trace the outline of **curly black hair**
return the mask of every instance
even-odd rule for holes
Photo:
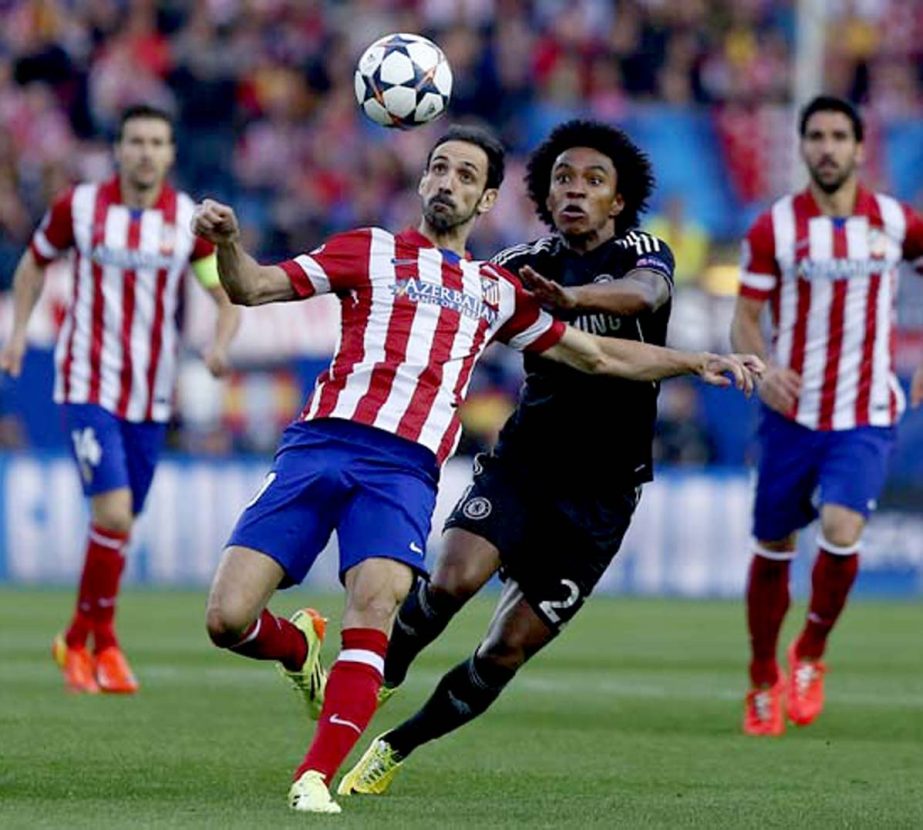
[[[553,218],[546,205],[551,182],[551,173],[555,161],[562,152],[575,147],[586,147],[596,150],[611,159],[617,173],[617,192],[624,198],[624,209],[615,217],[615,231],[619,235],[637,226],[655,186],[655,179],[649,157],[621,130],[598,121],[575,119],[559,124],[536,149],[529,158],[525,180],[529,194],[536,206],[538,215],[549,227],[554,228]]]

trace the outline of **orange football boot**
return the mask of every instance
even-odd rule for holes
[[[126,658],[118,646],[110,646],[100,651],[96,656],[96,679],[101,691],[107,693],[131,694],[137,692],[139,688],[139,684]]]
[[[68,690],[77,693],[85,693],[94,694],[100,691],[99,687],[94,676],[94,663],[92,657],[85,647],[69,647],[62,633],[54,637],[51,648],[53,659],[60,669],[64,678]]]
[[[795,643],[791,643],[787,652],[789,668],[789,678],[786,703],[788,717],[793,723],[802,726],[812,723],[822,712],[824,704],[824,678],[826,671],[826,665],[820,660],[807,660],[796,656]]]
[[[746,694],[743,729],[746,734],[754,736],[778,736],[784,734],[785,726],[783,707],[785,694],[785,680],[781,675],[772,687],[753,688]]]

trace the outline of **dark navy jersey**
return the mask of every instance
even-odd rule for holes
[[[562,488],[562,496],[576,496],[579,502],[583,491],[593,494],[597,507],[605,507],[609,493],[614,499],[618,493],[652,479],[652,446],[659,384],[592,376],[537,355],[524,355],[526,377],[517,408],[501,431],[494,454],[515,466],[544,489]],[[506,249],[495,256],[493,261],[514,273],[527,264],[546,277],[568,287],[619,280],[637,269],[651,270],[665,277],[672,296],[655,311],[625,317],[598,311],[553,311],[554,316],[592,334],[664,345],[672,301],[674,258],[668,246],[661,240],[640,231],[631,231],[583,255],[570,250],[557,234]],[[611,484],[600,488],[599,481]]]

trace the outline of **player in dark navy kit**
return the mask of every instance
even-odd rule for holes
[[[452,617],[498,570],[506,582],[489,630],[473,654],[445,675],[430,698],[413,717],[376,739],[341,784],[339,793],[384,793],[404,759],[417,747],[462,726],[485,711],[524,663],[550,642],[581,607],[618,550],[638,502],[642,484],[652,479],[651,451],[659,383],[587,377],[537,356],[525,355],[526,380],[518,407],[505,425],[493,452],[474,459],[474,480],[447,521],[443,550],[429,581],[419,580],[399,611],[386,658],[382,702],[402,683],[412,659],[440,634]],[[597,122],[570,121],[559,126],[531,156],[526,180],[540,217],[555,231],[552,235],[502,251],[493,261],[516,273],[557,317],[598,336],[664,344],[673,290],[673,256],[666,243],[635,229],[654,186],[649,159],[619,130]]]

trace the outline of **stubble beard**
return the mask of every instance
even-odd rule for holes
[[[831,195],[839,191],[850,178],[855,170],[855,165],[851,164],[843,168],[841,173],[831,180],[824,180],[821,176],[821,172],[819,168],[815,169],[810,169],[810,175],[815,184],[827,195]]]

